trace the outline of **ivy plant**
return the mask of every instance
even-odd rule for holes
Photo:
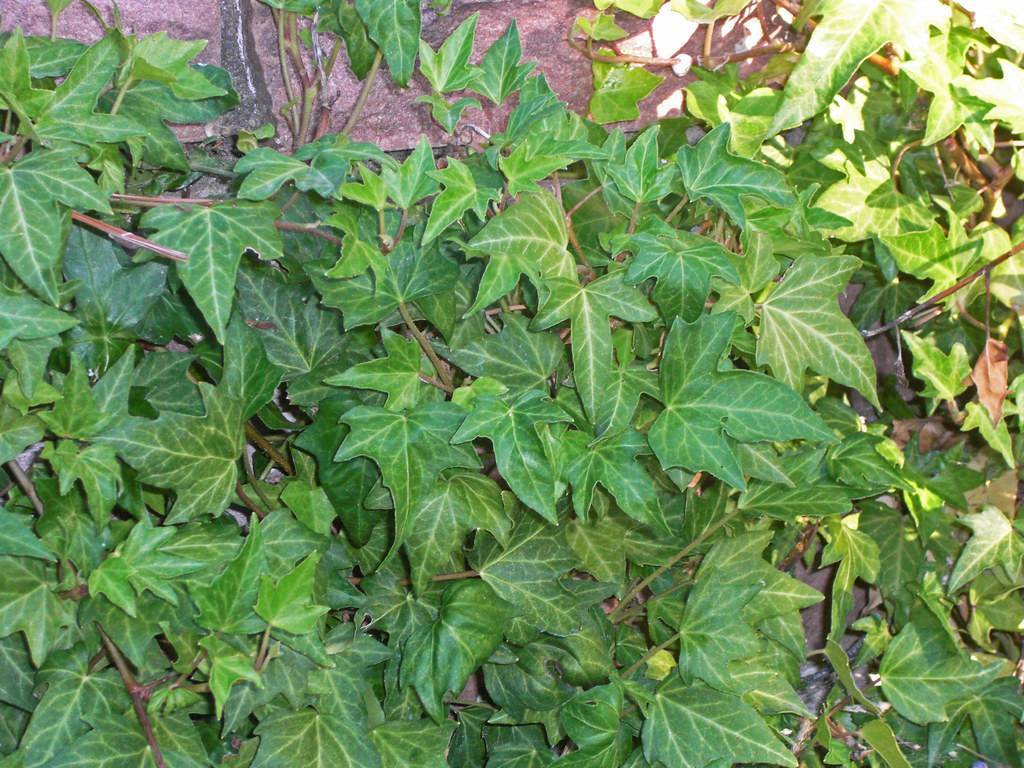
[[[180,145],[171,124],[212,122],[239,104],[226,71],[192,63],[203,42],[126,34],[117,19],[93,45],[12,31],[0,39],[0,456],[0,764],[1,768],[389,766],[662,768],[740,765],[1022,766],[1024,554],[1018,492],[1021,457],[1024,135],[1024,15],[1011,1],[863,0],[763,4],[793,20],[784,42],[699,63],[681,114],[626,133],[601,123],[634,117],[665,63],[617,52],[619,14],[652,17],[662,2],[602,0],[569,31],[571,43],[594,61],[595,91],[587,118],[567,109],[523,51],[515,23],[489,47],[474,46],[477,15],[466,18],[437,50],[421,40],[419,0],[267,0],[280,34],[286,146],[265,129],[239,134],[233,148]],[[484,103],[506,110],[502,130],[439,153],[426,139],[400,156],[348,137],[382,71],[400,86],[417,81],[438,129],[456,135]],[[323,86],[335,66],[348,66],[365,85],[342,131],[332,133]],[[663,9],[707,25],[742,12],[744,2],[672,2]],[[757,74],[739,77],[740,59],[768,58]]]

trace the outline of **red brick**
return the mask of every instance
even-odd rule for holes
[[[210,41],[200,60],[228,67],[243,98],[243,107],[211,129],[229,132],[241,125],[250,126],[272,114],[275,118],[286,101],[277,54],[277,37],[269,8],[256,0],[120,0],[126,29],[144,34],[162,30],[177,38],[204,38]],[[535,60],[555,92],[575,110],[585,115],[591,91],[591,62],[565,42],[576,15],[596,13],[590,0],[454,0],[450,14],[439,16],[425,9],[422,35],[435,49],[465,17],[479,10],[475,60],[502,34],[511,19],[517,20],[526,60]],[[386,74],[378,77],[354,138],[376,142],[388,151],[410,148],[425,134],[436,146],[451,141],[430,119],[428,107],[415,102],[429,87],[417,73],[407,89],[397,88]],[[665,14],[658,19],[645,21],[619,13],[619,21],[631,34],[619,47],[632,55],[672,57],[678,44],[695,61],[699,61],[705,29]],[[713,38],[713,55],[722,56],[763,43],[754,2],[744,18],[719,25]],[[689,72],[680,77],[666,68],[655,70],[667,80],[641,105],[641,122],[679,113],[682,105],[681,89],[694,78]],[[49,14],[43,0],[0,0],[3,31],[20,25],[28,34],[49,34]],[[343,65],[344,55],[327,89],[333,101],[330,130],[341,130],[362,86]],[[101,35],[100,25],[82,4],[75,2],[60,17],[57,34],[89,41]],[[500,130],[507,112],[485,104],[484,111],[468,110],[463,118],[489,132]],[[278,120],[278,146],[288,147],[291,141],[283,121]],[[776,39],[785,32],[778,17],[771,18],[771,39]],[[234,27],[240,13],[247,22],[240,36]],[[187,140],[201,137],[202,129],[181,133]],[[97,5],[109,14],[111,0],[97,0]],[[757,66],[757,60],[743,64],[748,69]]]

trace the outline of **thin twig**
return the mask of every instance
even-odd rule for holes
[[[683,195],[679,201],[664,219],[665,223],[670,223],[683,209],[689,201],[687,195]]]
[[[317,237],[338,246],[342,245],[342,239],[335,235],[320,228],[315,224],[307,224],[280,220],[276,220],[275,225],[278,230],[302,233]]]
[[[72,219],[103,233],[119,244],[132,249],[140,248],[169,259],[180,262],[187,262],[189,257],[186,253],[160,245],[146,238],[77,211],[71,211]]]
[[[818,522],[807,524],[791,550],[779,564],[778,569],[782,571],[787,571],[803,556],[818,530]]]
[[[990,182],[980,190],[985,197],[985,204],[980,214],[982,221],[991,221],[997,204],[1000,200],[1004,189],[1009,182],[1015,177],[1015,172],[1012,167],[1008,166],[999,170]]]
[[[259,649],[254,664],[254,668],[256,672],[260,672],[265,664],[267,659],[269,648],[270,637],[272,625],[268,623],[261,637]]]
[[[6,164],[15,159],[27,142],[26,136],[19,136],[8,141],[7,147],[0,155],[0,164]]]
[[[569,241],[577,257],[581,264],[585,282],[595,279],[596,274],[586,255],[575,231],[571,217],[565,208],[559,175],[556,171],[553,175],[553,189],[560,208],[563,212]]]
[[[635,233],[639,218],[641,208],[641,204],[638,200],[634,206],[630,217],[626,232],[631,235]]]
[[[267,514],[253,499],[246,494],[240,482],[236,481],[236,493],[242,502],[256,515],[258,519],[263,520]]]
[[[889,76],[897,76],[899,73],[898,67],[889,59],[874,52],[868,57],[867,61],[886,72]],[[784,8],[796,17],[798,17],[802,11],[802,7],[788,0],[773,0],[776,6]],[[807,19],[806,24],[808,28],[812,30],[818,25],[813,19]]]
[[[289,459],[275,448],[250,422],[246,422],[245,427],[245,435],[252,443],[271,459],[289,476],[294,476],[295,471]]]
[[[704,62],[706,66],[711,57],[711,53],[716,22],[713,18],[706,26],[702,50],[702,62]]]
[[[677,641],[680,637],[682,633],[678,632],[663,642],[651,648],[639,659],[635,662],[621,674],[621,679],[627,679],[640,669],[643,664],[651,659],[658,653],[664,650]]]
[[[121,676],[124,685],[130,696],[134,710],[143,732],[146,741],[149,746],[156,768],[167,768],[146,709],[146,703],[151,696],[153,691],[164,679],[159,680],[147,685],[140,685],[129,668],[127,662],[117,647],[103,629],[97,621],[96,626],[107,654]]]
[[[112,116],[117,114],[123,103],[124,98],[129,88],[134,82],[134,78],[130,76],[127,76],[117,92],[114,102],[109,113]]]
[[[243,457],[243,468],[250,485],[256,493],[264,507],[270,509],[273,505],[260,486],[260,482],[256,477],[252,463],[252,453],[246,451]]]
[[[390,243],[386,244],[382,251],[389,253],[395,249],[399,244],[406,230],[409,220],[408,209],[402,208],[400,219],[396,234],[391,238]]]
[[[901,191],[900,186],[900,173],[899,169],[904,157],[908,152],[921,144],[924,140],[919,138],[905,144],[898,152],[893,162],[891,173],[897,193]]]
[[[356,126],[365,108],[369,95],[374,83],[382,60],[382,51],[378,48],[356,101],[341,131],[341,135],[348,136]]]
[[[523,304],[510,304],[506,306],[492,308],[485,310],[485,315],[496,315],[505,312],[520,312],[529,308]]]
[[[566,40],[570,46],[591,60],[604,63],[621,63],[636,64],[654,67],[674,67],[678,62],[674,59],[635,56],[624,54],[603,54],[594,52],[588,45],[581,44],[570,36]]]
[[[449,394],[451,394],[453,390],[437,379],[437,378],[423,374],[418,375],[419,380],[443,391]]]
[[[336,39],[328,58],[326,66],[320,68],[320,79],[318,85],[318,97],[321,102],[318,123],[313,135],[314,141],[325,135],[329,131],[330,118],[335,99],[329,104],[325,103],[324,96],[327,92],[329,79],[341,49],[341,39]]]
[[[795,44],[786,42],[777,42],[759,46],[723,57],[719,59],[709,59],[704,65],[711,69],[717,69],[725,65],[763,56],[791,52],[800,50]]]
[[[113,193],[110,197],[111,201],[118,202],[141,208],[152,208],[166,205],[183,207],[188,206],[202,206],[207,207],[231,201],[220,199],[198,198],[179,198],[163,196],[150,196]],[[343,242],[341,238],[321,228],[315,223],[305,223],[282,220],[275,220],[275,227],[280,230],[311,235],[340,246]],[[282,213],[295,198],[294,197],[282,207]]]
[[[89,595],[88,585],[85,581],[70,589],[56,593],[59,598],[65,600],[77,601],[83,599]]]
[[[272,9],[272,13],[277,29],[278,55],[287,101],[281,112],[287,123],[290,131],[294,137],[298,129],[298,113],[296,107],[297,99],[289,65],[286,45],[284,12]]]
[[[990,261],[969,275],[963,278],[949,288],[944,290],[927,300],[905,311],[892,321],[877,328],[862,331],[862,336],[866,339],[872,338],[898,327],[926,311],[936,306],[947,298],[990,272],[1016,254],[1024,250],[1024,240],[998,257]]]
[[[591,190],[565,212],[566,219],[568,220],[584,205],[596,195],[600,193],[603,189],[603,184],[598,184],[595,188]]]
[[[479,578],[479,572],[475,570],[466,570],[458,572],[439,574],[432,577],[430,581],[437,582],[442,582],[475,578]],[[346,578],[351,585],[358,586],[368,577],[353,576]],[[399,579],[399,584],[405,586],[410,586],[412,582],[407,578]]]
[[[203,198],[183,198],[164,196],[151,196],[131,194],[112,193],[109,198],[113,202],[119,202],[141,208],[150,208],[165,205],[192,206],[211,206],[219,203],[228,202],[228,200]]]
[[[451,372],[438,356],[429,341],[416,325],[405,303],[400,301],[397,306],[405,324],[433,365],[439,376],[442,383],[450,390],[453,386]]]
[[[191,675],[196,669],[206,655],[206,649],[201,649],[197,654],[191,664],[189,669],[179,675],[167,690],[174,690],[184,685],[189,679]]]
[[[737,508],[722,517],[706,528],[695,538],[662,565],[628,591],[609,615],[609,620],[614,623],[625,606],[645,589],[654,581],[669,570],[677,563],[686,557],[738,514],[741,511]]]
[[[45,510],[43,505],[30,478],[16,461],[12,459],[6,463],[5,468],[22,490],[31,503],[36,513],[42,518]]]
[[[287,49],[291,59],[294,68],[298,76],[303,89],[307,89],[312,85],[312,80],[303,62],[298,45],[298,32],[297,15],[293,12],[289,12],[287,17],[286,38]]]

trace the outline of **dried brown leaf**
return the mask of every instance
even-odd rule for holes
[[[1007,346],[1001,341],[989,338],[972,371],[972,378],[977,388],[979,400],[986,408],[995,425],[1001,420],[1002,408],[1008,392],[1008,359]]]

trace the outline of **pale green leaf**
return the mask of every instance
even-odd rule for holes
[[[242,548],[219,576],[208,584],[197,584],[190,588],[191,595],[200,611],[197,622],[208,629],[235,634],[244,634],[258,631],[263,628],[262,622],[253,611],[259,588],[259,580],[266,568],[266,561],[261,530],[258,520],[253,520],[249,533]]]
[[[513,17],[500,38],[488,48],[481,63],[478,76],[471,86],[472,90],[486,97],[496,105],[501,105],[513,93],[522,87],[527,77],[534,68],[534,63],[520,64],[522,52],[517,23]]]
[[[326,606],[318,605],[314,602],[314,575],[320,556],[315,553],[305,558],[302,562],[276,582],[270,576],[264,575],[261,580],[255,610],[257,614],[273,627],[295,634],[307,634],[315,628],[320,617],[330,609]]]
[[[703,685],[686,686],[679,677],[672,675],[658,688],[642,733],[644,753],[648,760],[683,768],[701,768],[719,761],[726,763],[763,763],[796,767],[797,760],[781,741],[776,737],[756,711],[736,696],[720,692]]]
[[[38,666],[44,662],[63,628],[69,626],[74,620],[74,608],[58,598],[55,592],[56,584],[53,580],[52,565],[35,558],[0,556],[0,564],[4,577],[0,584],[0,637],[6,637],[17,632],[24,632],[33,663]]]
[[[951,595],[961,587],[971,581],[987,568],[1003,567],[1009,575],[1015,572],[1019,558],[1024,554],[1024,543],[1002,511],[992,506],[986,506],[979,512],[959,518],[958,522],[972,530],[972,536],[959,555],[946,587]]]
[[[390,410],[401,410],[415,405],[420,387],[422,363],[422,352],[415,339],[408,339],[384,329],[381,339],[388,356],[357,364],[343,373],[325,379],[325,383],[336,386],[376,390],[387,394],[386,407]]]
[[[579,615],[574,598],[559,581],[575,563],[575,556],[564,541],[561,529],[550,526],[533,517],[521,517],[507,546],[503,547],[496,542],[484,540],[475,549],[471,558],[482,579],[503,599],[516,606],[528,622],[548,632],[562,636],[573,632],[579,625]]]
[[[365,729],[365,723],[361,725],[335,713],[321,713],[309,706],[293,710],[283,709],[261,720],[255,732],[260,738],[260,746],[251,768],[285,768],[301,764],[310,768],[380,768],[380,757]]]
[[[945,721],[948,717],[946,707],[952,701],[969,695],[971,691],[993,679],[998,672],[998,664],[986,667],[968,658],[964,652],[950,648],[947,636],[929,625],[920,628],[914,624],[907,624],[887,647],[879,671],[882,690],[897,712],[907,719],[919,724]]]
[[[366,26],[370,37],[383,52],[393,79],[400,86],[406,86],[413,72],[414,63],[417,55],[420,33],[421,17],[419,0],[356,0],[356,8]]]
[[[609,320],[612,316],[625,320],[637,322],[652,321],[655,317],[654,310],[640,291],[624,283],[625,274],[621,271],[614,271],[584,285],[573,279],[552,277],[544,282],[545,297],[532,324],[538,328],[547,328],[563,320],[570,320],[572,338],[573,374],[577,392],[588,416],[597,424],[607,415],[604,408],[603,391],[612,369],[612,342]]]
[[[774,375],[797,391],[803,391],[806,368],[827,376],[839,383],[856,389],[873,403],[877,404],[874,363],[860,334],[840,310],[837,297],[845,289],[847,282],[859,263],[856,258],[848,256],[822,257],[804,256],[797,259],[786,273],[782,281],[761,305],[762,328],[757,347],[757,362],[770,366]]]
[[[590,99],[588,109],[591,119],[602,124],[639,119],[640,114],[638,102],[650,95],[665,79],[651,73],[642,67],[631,66],[594,61],[592,65],[594,91]]]
[[[370,735],[380,754],[382,768],[406,768],[411,765],[420,768],[448,768],[446,757],[450,740],[456,724],[450,721],[437,724],[427,720],[387,721],[371,730]]]
[[[568,278],[575,275],[575,266],[572,258],[566,249],[568,238],[563,211],[557,200],[548,191],[539,191],[523,194],[518,202],[490,220],[482,230],[468,242],[470,256],[488,257],[488,262],[480,283],[475,301],[465,314],[472,314],[492,304],[515,287],[521,275],[526,275],[537,285],[542,278],[559,277]]]
[[[741,196],[755,195],[779,207],[788,208],[794,205],[795,199],[780,171],[764,163],[732,155],[729,148],[732,127],[727,123],[723,123],[702,138],[695,147],[685,146],[678,152],[677,159],[684,189],[692,200],[706,198],[723,210],[739,225],[744,226],[746,221]]]
[[[334,457],[337,462],[365,455],[376,463],[394,502],[395,528],[394,538],[387,557],[391,557],[405,541],[410,519],[420,508],[433,486],[439,472],[450,467],[477,468],[478,462],[475,454],[470,448],[450,444],[465,413],[452,403],[425,404],[412,411],[395,412],[376,407],[360,406],[345,413],[342,420],[352,429]]]
[[[176,267],[185,286],[219,341],[225,341],[227,324],[231,314],[237,270],[243,253],[251,251],[264,260],[281,259],[281,238],[273,222],[279,214],[275,206],[269,204],[224,203],[210,206],[195,206],[186,211],[174,206],[155,207],[142,218],[141,225],[158,231],[153,235],[153,241],[188,254],[188,261]]]
[[[489,202],[498,198],[499,190],[492,188],[480,188],[466,164],[456,158],[449,158],[444,169],[429,171],[429,175],[443,185],[443,190],[434,200],[422,239],[424,246],[439,236],[450,226],[461,219],[466,212],[471,210],[482,219],[485,215]]]
[[[552,523],[558,522],[554,503],[564,490],[564,485],[559,482],[559,457],[554,455],[546,434],[549,425],[568,420],[568,416],[539,390],[529,390],[519,397],[503,399],[489,395],[476,397],[471,404],[471,411],[452,438],[454,443],[464,443],[479,437],[487,437],[493,444],[496,464],[504,479],[520,500]]]
[[[816,5],[813,12],[821,18],[786,85],[782,103],[771,126],[771,134],[793,127],[824,109],[867,57],[888,42],[896,42],[913,51],[925,49],[928,44],[929,24],[942,30],[949,24],[950,9],[935,0],[827,0]],[[915,23],[908,24],[907,19],[914,19]]]
[[[507,542],[510,525],[503,507],[499,488],[493,480],[480,474],[462,471],[452,471],[438,481],[411,519],[405,546],[410,562],[413,586],[420,592],[424,591],[434,575],[462,570],[461,544],[469,532],[479,529],[487,530],[501,543]]]
[[[741,490],[746,484],[731,440],[750,442],[795,439],[828,440],[831,436],[819,418],[796,393],[781,382],[751,371],[719,369],[720,360],[727,351],[735,317],[731,312],[702,317],[691,325],[676,319],[666,341],[660,368],[661,399],[665,407],[649,432],[649,441],[663,468],[682,467],[692,472],[707,471]]]
[[[140,472],[141,478],[155,486],[175,490],[177,498],[170,522],[186,521],[200,514],[219,515],[231,500],[237,476],[236,462],[244,446],[241,403],[219,389],[203,382],[199,386],[205,408],[205,415],[200,417],[165,411],[154,421],[133,417],[123,425],[106,433],[101,440],[113,447],[129,464]]]
[[[80,210],[110,211],[107,201],[89,174],[77,165],[74,150],[63,149],[51,151],[33,151],[12,166],[0,168],[0,253],[14,272],[31,290],[51,304],[57,304],[60,263],[70,227],[70,219],[65,206]]]
[[[501,639],[505,623],[512,616],[512,608],[486,584],[479,581],[468,580],[452,584],[446,588],[436,620],[416,632],[406,641],[401,666],[401,679],[404,685],[413,685],[428,714],[438,723],[444,723],[446,711],[442,701],[447,694],[460,692],[471,674],[497,647]]]

